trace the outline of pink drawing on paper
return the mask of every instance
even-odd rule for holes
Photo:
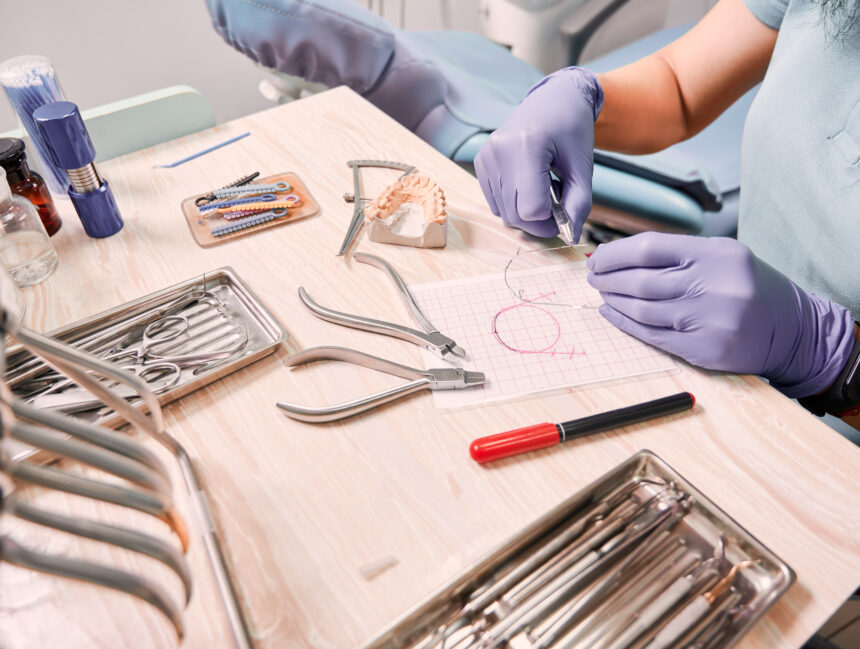
[[[526,300],[518,304],[507,306],[496,313],[492,320],[492,333],[495,340],[506,349],[519,354],[547,354],[551,356],[566,356],[570,358],[586,354],[571,347],[569,351],[558,348],[563,333],[557,317],[547,309],[535,305],[534,302],[555,296],[555,291],[539,295],[533,300]],[[529,341],[517,342],[517,334],[527,330]],[[529,316],[525,316],[524,310],[529,310]]]

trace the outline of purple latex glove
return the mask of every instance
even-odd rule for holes
[[[581,68],[571,67],[557,71],[538,82],[514,110],[501,127],[494,132],[475,158],[475,169],[483,192],[491,210],[509,226],[518,228],[539,237],[552,237],[559,233],[552,217],[550,195],[550,168],[557,168],[562,182],[562,202],[572,222],[575,240],[579,240],[583,225],[591,211],[594,137],[594,123],[603,105],[603,92],[595,73]]]
[[[763,261],[759,260],[740,241],[724,238],[706,238],[649,232],[599,246],[587,262],[590,284],[600,291],[606,303],[600,306],[600,314],[623,331],[703,368],[762,375],[790,398],[815,394],[830,386],[848,361],[854,339],[854,326],[849,310],[827,299],[807,293]]]

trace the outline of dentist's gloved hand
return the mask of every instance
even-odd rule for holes
[[[579,240],[583,225],[591,210],[594,137],[594,123],[603,105],[603,92],[595,74],[582,68],[573,67],[560,70],[544,78],[533,87],[500,128],[494,132],[475,158],[475,168],[481,187],[492,212],[501,217],[506,224],[540,237],[552,237],[559,233],[552,217],[550,195],[550,167],[558,169],[562,182],[562,202],[572,222],[575,239]]]
[[[710,369],[762,375],[790,398],[817,394],[829,386],[848,362],[854,339],[854,325],[849,311],[829,300],[803,291],[787,278],[756,257],[739,241],[723,238],[706,238],[649,232],[599,246],[588,261],[589,283],[601,292],[605,302],[599,312],[619,329],[699,366]]]

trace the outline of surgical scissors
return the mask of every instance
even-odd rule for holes
[[[486,381],[482,372],[468,371],[458,368],[440,368],[420,370],[347,348],[331,346],[322,346],[310,348],[292,355],[285,360],[284,364],[291,367],[322,360],[335,360],[350,363],[408,379],[408,383],[355,400],[334,405],[321,407],[307,407],[284,402],[277,403],[291,418],[314,423],[333,421],[352,416],[421,390],[458,389],[481,385]]]
[[[227,358],[244,347],[248,337],[247,328],[241,327],[242,333],[231,343],[215,350],[205,349],[204,343],[210,340],[196,340],[190,349],[183,349],[183,343],[191,343],[191,330],[214,321],[215,325],[203,330],[194,332],[198,337],[220,331],[226,326],[229,330],[226,336],[231,337],[234,329],[231,322],[226,319],[222,308],[218,306],[213,314],[202,311],[192,315],[168,315],[146,325],[141,332],[139,348],[129,347],[135,340],[130,334],[106,352],[100,355],[104,360],[117,360],[130,356],[134,363],[146,364],[150,359],[170,364],[185,365],[210,362]],[[203,314],[204,318],[192,326],[191,317]],[[186,353],[172,355],[168,353],[178,349]]]

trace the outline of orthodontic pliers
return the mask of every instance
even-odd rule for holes
[[[352,416],[421,390],[458,389],[481,385],[486,381],[482,372],[464,370],[460,368],[433,368],[426,370],[420,370],[347,348],[332,346],[321,346],[307,349],[292,355],[284,361],[285,366],[292,367],[323,360],[335,360],[365,367],[411,380],[406,383],[351,401],[323,407],[308,407],[282,402],[277,403],[278,407],[284,410],[288,416],[298,420],[315,423],[329,422]]]
[[[298,291],[300,299],[317,317],[333,323],[402,339],[432,351],[448,362],[454,362],[453,357],[466,359],[466,351],[451,338],[443,334],[429,322],[418,306],[404,281],[392,266],[381,258],[371,254],[356,252],[352,257],[357,261],[371,265],[387,272],[399,291],[414,319],[425,331],[420,331],[406,326],[333,310],[316,303],[302,286]]]

